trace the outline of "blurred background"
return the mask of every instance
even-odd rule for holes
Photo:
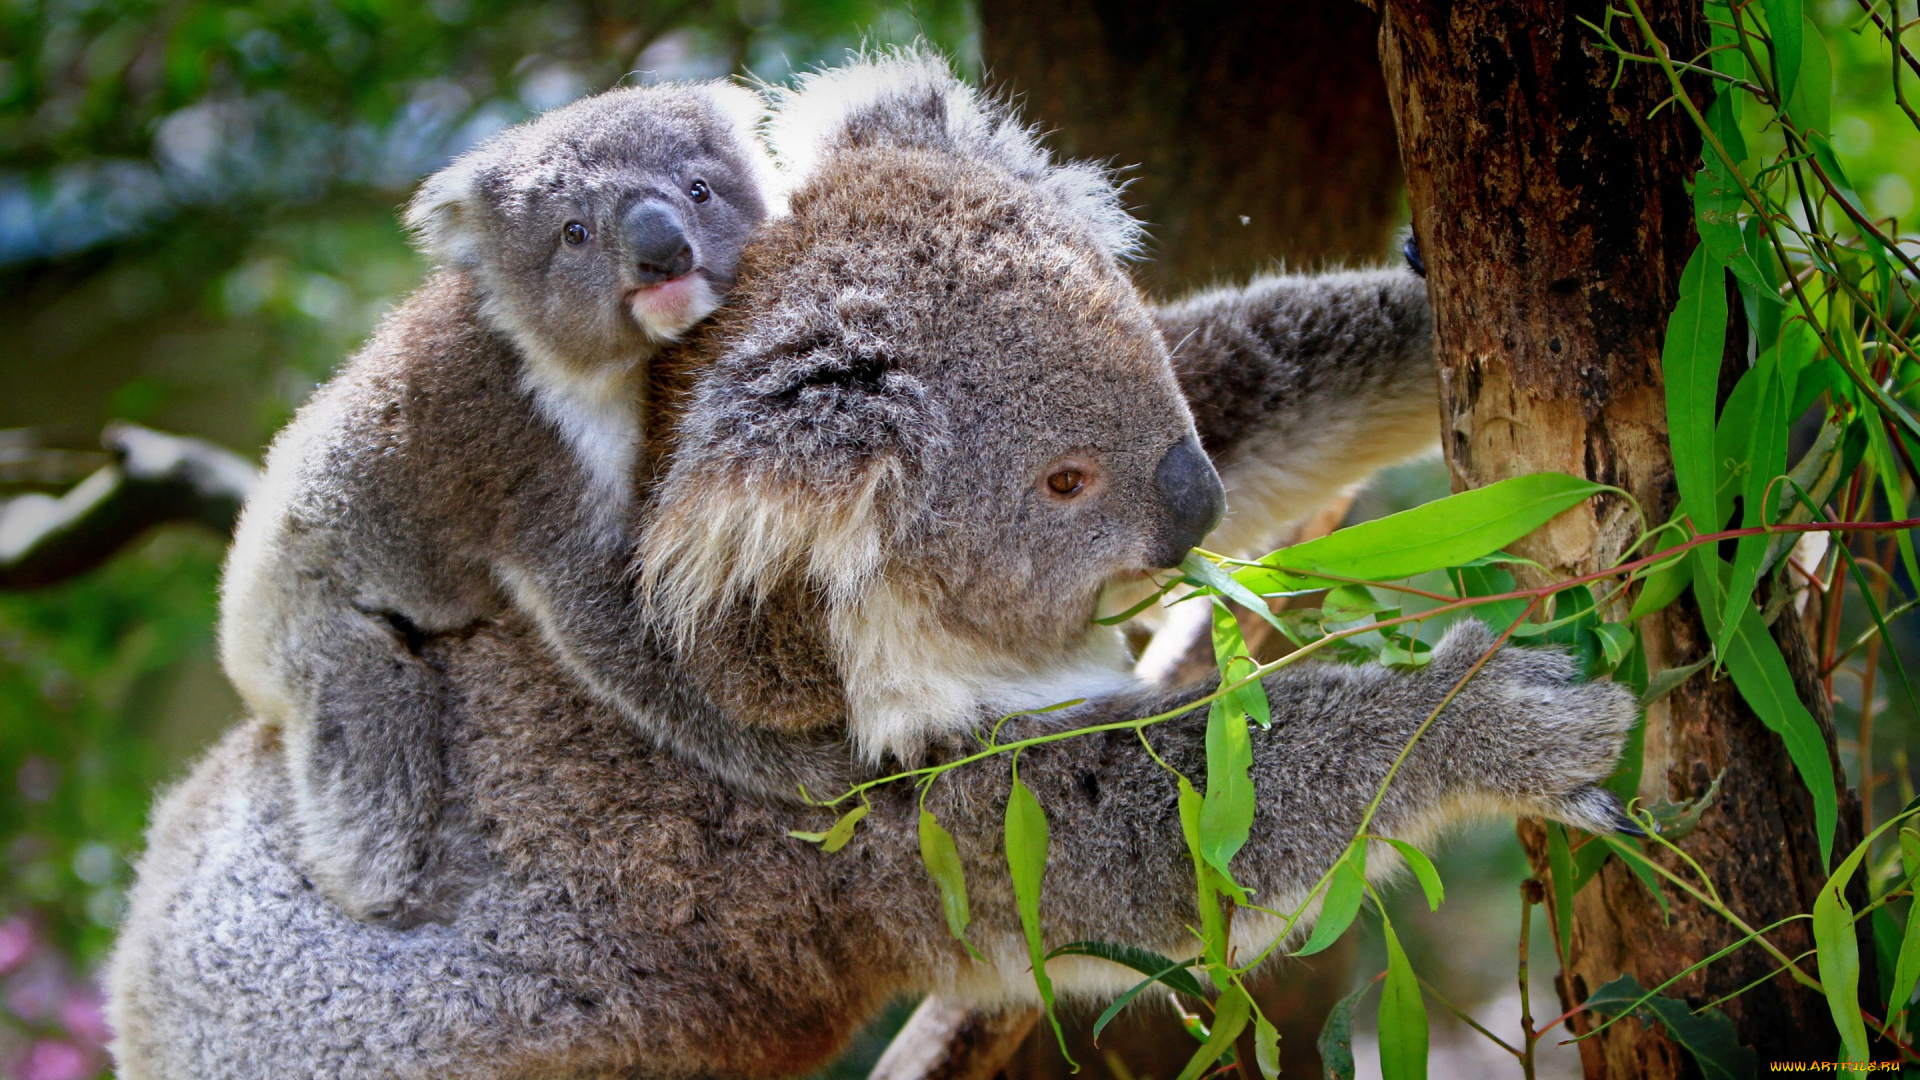
[[[207,440],[255,463],[269,437],[428,269],[403,242],[395,212],[419,178],[502,126],[620,82],[743,74],[775,82],[860,46],[932,41],[970,75],[1018,95],[1059,151],[1128,167],[1132,199],[1155,237],[1139,278],[1162,295],[1283,262],[1297,267],[1386,257],[1405,218],[1391,123],[1373,54],[1374,15],[1349,0],[1235,12],[1176,2],[1125,4],[851,0],[261,0],[0,0],[0,1077],[77,1080],[106,1074],[94,973],[109,945],[151,797],[240,714],[212,651],[215,588],[226,536],[202,523],[151,529],[104,564],[54,584],[5,578],[5,560],[29,518],[114,459],[100,433],[117,420]],[[1450,903],[1434,916],[1411,898],[1396,915],[1417,967],[1456,1000],[1505,1025],[1519,1014],[1512,955],[1525,863],[1508,823],[1470,831],[1442,853]],[[1850,32],[1860,9],[1848,0],[1809,0],[1833,47],[1837,82],[1835,141],[1875,214],[1908,218],[1920,179],[1920,142],[1886,95],[1885,48]],[[1349,521],[1445,494],[1446,470],[1436,461],[1395,470],[1355,502]],[[1382,966],[1365,940],[1326,954],[1318,973],[1282,972],[1339,993]],[[1908,745],[1914,717],[1888,677],[1875,738],[1886,748]],[[1151,1075],[1119,1052],[1091,1057],[1092,1075]],[[835,1072],[860,1076],[887,1034],[880,1028]],[[1843,737],[1851,737],[1859,681],[1841,679]],[[1493,1074],[1464,1047],[1453,1075]],[[1557,1012],[1545,973],[1536,979],[1536,1011]],[[1311,1036],[1289,1038],[1289,1063],[1311,1060]],[[1437,1054],[1465,1030],[1436,1017]],[[1570,1051],[1548,1061],[1542,1075],[1568,1075]],[[1553,971],[1550,946],[1536,949],[1536,971]]]

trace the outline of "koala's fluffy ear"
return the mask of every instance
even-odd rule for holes
[[[968,160],[994,164],[1031,185],[1081,228],[1090,240],[1115,258],[1130,258],[1139,248],[1142,227],[1121,205],[1118,187],[1106,170],[1084,163],[1058,164],[1007,105],[989,99],[956,77],[946,59],[919,47],[873,55],[840,67],[802,76],[792,90],[775,89],[769,140],[791,187],[797,188],[837,151],[876,147],[918,148],[950,153]]]
[[[762,196],[770,217],[783,217],[786,212],[786,175],[775,166],[765,147],[765,134],[770,120],[769,103],[759,92],[728,80],[717,80],[703,85],[717,112],[731,124],[738,145],[744,152],[745,164]]]
[[[409,203],[404,216],[404,225],[412,235],[417,248],[436,264],[466,270],[474,270],[481,248],[478,181],[483,162],[475,153],[468,153],[426,179]]]

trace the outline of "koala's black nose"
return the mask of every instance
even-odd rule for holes
[[[1155,568],[1173,568],[1217,526],[1224,514],[1225,504],[1224,488],[1216,471],[1195,437],[1189,436],[1169,449],[1157,467],[1153,483],[1163,500],[1166,516],[1150,560]]]
[[[679,216],[672,207],[649,200],[637,203],[625,215],[624,225],[630,252],[641,284],[651,285],[683,275],[694,267],[691,247]]]

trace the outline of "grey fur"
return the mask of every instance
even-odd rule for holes
[[[1275,275],[1258,278],[1245,287],[1208,290],[1163,307],[1156,313],[1204,444],[1217,461],[1228,490],[1231,514],[1213,544],[1216,551],[1264,554],[1284,526],[1311,514],[1342,489],[1360,482],[1378,469],[1436,447],[1439,414],[1425,283],[1407,270],[1352,270],[1318,275]]]
[[[624,584],[632,471],[640,439],[638,398],[659,345],[705,315],[734,277],[739,251],[777,193],[755,130],[761,111],[750,92],[720,84],[617,90],[556,111],[492,139],[425,182],[408,215],[423,247],[446,267],[390,317],[365,349],[305,407],[269,453],[265,485],[246,510],[225,581],[222,648],[229,672],[258,716],[283,728],[293,771],[302,860],[327,894],[358,916],[406,921],[445,917],[478,858],[457,815],[443,807],[442,679],[421,652],[422,641],[516,606],[536,620],[579,676],[639,714],[658,702],[630,694],[652,656]],[[639,205],[682,221],[694,270],[644,293],[622,221]]]
[[[883,787],[850,847],[832,856],[785,834],[834,819],[747,775],[806,775],[818,794],[868,774],[877,756],[949,759],[1010,708],[1087,696],[1075,709],[1008,720],[1002,740],[1182,708],[1205,688],[1163,693],[1131,682],[1085,619],[1102,585],[1150,560],[1170,509],[1151,481],[1155,461],[1195,432],[1157,328],[1094,225],[1019,168],[1030,146],[998,159],[967,133],[1013,130],[930,62],[906,57],[831,72],[784,106],[784,118],[822,140],[791,206],[748,251],[730,304],[668,366],[685,374],[652,400],[671,443],[660,484],[643,492],[640,572],[649,577],[643,724],[577,687],[545,636],[517,613],[422,641],[422,661],[443,675],[448,797],[481,849],[470,889],[443,924],[403,929],[354,921],[302,876],[295,782],[274,728],[256,720],[232,734],[158,807],[108,981],[124,1080],[200,1077],[779,1077],[817,1068],[892,996],[932,992],[987,1008],[1033,997],[999,836],[1009,779],[1005,760],[963,767],[935,783],[925,803],[954,834],[965,865],[982,965],[953,942],[918,856],[916,791]],[[1258,815],[1235,874],[1264,904],[1289,908],[1341,851],[1390,763],[1492,640],[1471,620],[1452,632],[1419,674],[1305,663],[1268,678],[1275,725],[1253,735]],[[1560,653],[1504,649],[1441,712],[1391,783],[1373,830],[1423,843],[1467,812],[1525,812],[1591,826],[1610,803],[1591,785],[1610,771],[1636,709],[1622,688],[1582,683]],[[1094,937],[1191,955],[1192,885],[1173,781],[1130,732],[1112,732],[1027,750],[1020,769],[1052,819],[1043,916],[1050,943]],[[848,141],[808,111],[813,93],[872,133],[888,109],[948,117],[955,137]],[[1204,709],[1150,729],[1154,750],[1190,778],[1204,775]],[[1061,455],[1084,454],[1108,486],[1061,502],[1034,495]],[[1111,995],[1132,976],[1098,960],[1049,964],[1065,993]],[[1243,910],[1234,927],[1247,946],[1273,928]],[[421,484],[452,483],[454,462]]]

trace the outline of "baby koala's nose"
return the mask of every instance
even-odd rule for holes
[[[677,212],[670,206],[650,200],[637,203],[626,213],[624,225],[629,248],[641,285],[653,285],[683,275],[693,268],[693,259],[690,244]]]

